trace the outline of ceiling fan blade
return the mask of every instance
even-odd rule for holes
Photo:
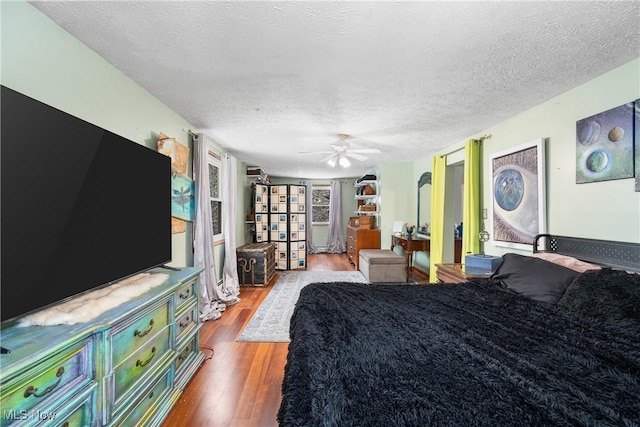
[[[378,154],[382,152],[380,150],[375,148],[370,148],[372,149],[350,149],[349,151],[353,153],[370,154]]]
[[[320,159],[320,163],[324,163],[328,161],[330,160],[328,159],[330,159],[336,155],[337,154],[333,153],[329,155],[321,160]]]
[[[358,160],[363,161],[367,159],[368,157],[355,153],[352,151],[348,151],[343,154],[347,157],[349,157]]]

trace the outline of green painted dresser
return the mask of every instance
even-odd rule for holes
[[[166,273],[170,276],[163,284],[100,315],[90,322],[68,325],[19,327],[15,322],[3,325],[0,334],[1,345],[12,352],[0,355],[0,426],[35,426],[45,425],[70,427],[101,426],[154,426],[162,422],[204,359],[199,346],[199,268],[189,268],[173,271],[158,269],[151,272]]]

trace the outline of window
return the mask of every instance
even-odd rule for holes
[[[210,199],[213,230],[215,240],[223,239],[222,232],[222,210],[221,187],[221,173],[220,175],[221,164],[220,157],[210,152],[208,162],[209,174]]]
[[[331,196],[331,187],[328,185],[314,185],[312,188],[312,223],[320,225],[329,223],[329,208]]]

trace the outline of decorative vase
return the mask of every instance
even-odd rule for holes
[[[414,230],[414,228],[412,227],[407,227],[406,230],[407,238],[410,239],[411,239],[412,234]]]

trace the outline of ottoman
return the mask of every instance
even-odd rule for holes
[[[368,282],[372,283],[389,282],[407,282],[407,272],[405,258],[391,250],[369,249],[363,249],[359,251],[359,268],[366,278]]]

